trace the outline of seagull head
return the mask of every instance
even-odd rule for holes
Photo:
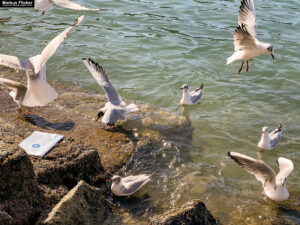
[[[98,122],[99,119],[104,115],[103,111],[100,111],[97,115],[96,123],[97,122]]]
[[[182,90],[187,91],[188,90],[188,86],[189,85],[186,84],[182,85],[182,87],[178,90]]]
[[[121,177],[117,175],[114,175],[111,179],[112,182],[116,184],[117,184],[121,181]]]
[[[269,46],[267,48],[267,53],[269,53],[272,57],[274,61],[274,54],[273,47],[270,43]]]
[[[268,127],[263,127],[262,129],[262,133],[268,133]]]

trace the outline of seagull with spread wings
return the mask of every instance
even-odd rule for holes
[[[237,60],[243,60],[242,64],[238,72],[240,73],[242,71],[245,60],[247,64],[246,72],[247,70],[247,73],[249,69],[248,60],[255,57],[265,53],[269,53],[274,60],[273,50],[273,46],[271,44],[267,43],[260,42],[257,38],[257,33],[256,29],[257,27],[255,11],[254,4],[254,0],[242,0],[239,12],[238,19],[238,25],[234,33],[234,39],[235,51],[233,55],[227,59],[227,65]]]
[[[290,175],[294,168],[292,161],[288,159],[281,157],[278,158],[277,162],[279,166],[279,171],[277,175],[273,169],[264,162],[262,160],[258,160],[243,154],[235,152],[228,152],[228,156],[230,157],[243,168],[248,172],[254,175],[258,180],[262,182],[265,194],[271,199],[277,201],[283,201],[289,199],[289,193],[286,187],[287,177]]]
[[[62,32],[49,42],[47,46],[43,50],[41,54],[31,57],[27,59],[23,59],[13,56],[6,55],[0,54],[0,64],[17,70],[26,70],[27,80],[27,87],[19,82],[18,82],[3,78],[0,78],[0,83],[12,91],[8,94],[10,94],[18,105],[20,109],[22,105],[30,107],[41,106],[47,105],[50,102],[57,98],[58,94],[47,82],[46,77],[46,63],[55,52],[59,46],[67,36],[67,34],[83,20],[85,16],[79,16],[73,25]]]
[[[103,88],[108,101],[103,108],[101,108],[97,116],[97,122],[102,116],[102,122],[109,126],[113,126],[119,122],[119,121],[126,120],[126,114],[132,112],[137,111],[138,107],[134,104],[130,104],[128,105],[124,102],[119,94],[116,90],[112,85],[110,81],[108,76],[104,70],[104,69],[91,59],[82,58],[83,62],[97,82]]]
[[[106,180],[109,181],[113,182],[112,183],[111,189],[114,195],[119,196],[127,196],[131,195],[135,193],[139,190],[146,184],[150,181],[150,176],[148,175],[143,174],[139,175],[125,177],[123,178],[117,175],[115,175],[110,179]]]
[[[35,3],[34,8],[37,10],[42,10],[42,16],[48,10],[52,10],[53,8],[53,3],[54,3],[63,7],[66,8],[77,10],[84,10],[95,11],[99,11],[99,9],[87,8],[76,3],[72,2],[68,0],[35,0]]]

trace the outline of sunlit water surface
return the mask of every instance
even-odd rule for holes
[[[237,1],[126,0],[118,1],[76,1],[87,6],[102,8],[101,12],[78,12],[57,7],[43,16],[31,9],[0,9],[0,53],[14,55],[25,58],[40,53],[49,40],[71,24],[80,13],[87,16],[79,27],[72,31],[47,64],[47,79],[54,79],[103,93],[81,61],[82,57],[90,57],[101,64],[109,74],[113,84],[125,98],[159,107],[164,110],[184,115],[191,120],[192,127],[186,135],[170,130],[165,133],[165,141],[156,152],[148,152],[152,157],[141,159],[125,173],[155,173],[150,184],[141,193],[148,193],[155,209],[153,213],[158,213],[179,205],[191,199],[198,198],[204,201],[208,207],[224,224],[248,222],[259,223],[268,218],[275,223],[282,222],[292,224],[300,224],[299,200],[300,184],[299,154],[300,140],[300,78],[299,74],[300,2],[293,0],[263,1],[255,1],[258,20],[258,36],[261,41],[272,43],[275,50],[275,61],[267,54],[250,61],[250,72],[237,74],[240,62],[235,62],[227,67],[226,60],[233,52],[233,32],[237,24],[237,13],[241,2]],[[291,195],[290,200],[284,203],[276,203],[266,198],[262,193],[261,184],[251,175],[240,168],[225,154],[229,151],[237,151],[255,157],[260,157],[278,172],[276,160],[280,156],[292,159],[295,169],[288,179],[288,188]],[[285,125],[280,145],[274,150],[258,155],[257,146],[263,125],[274,129],[280,122]],[[205,84],[204,93],[200,104],[183,108],[178,104],[181,97],[180,86],[185,83],[189,84],[191,89],[197,88],[202,82]],[[142,203],[136,202],[136,208],[143,207]]]

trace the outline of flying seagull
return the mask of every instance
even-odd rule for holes
[[[54,3],[63,7],[76,10],[86,10],[93,11],[97,11],[100,9],[87,8],[76,3],[72,2],[68,0],[35,0],[35,3],[34,8],[37,10],[42,10],[42,16],[48,10],[52,10],[53,8],[53,3]]]
[[[112,182],[111,189],[114,195],[119,196],[128,196],[133,194],[139,190],[147,183],[150,181],[150,176],[148,175],[143,174],[141,175],[131,176],[125,177],[123,178],[117,175],[115,175],[110,179],[106,180]]]
[[[18,70],[26,70],[27,80],[27,87],[18,82],[14,81],[8,79],[0,78],[0,83],[12,91],[8,94],[10,94],[18,105],[20,110],[22,105],[28,106],[29,107],[42,106],[46,105],[50,102],[57,98],[58,94],[47,82],[46,77],[46,63],[50,57],[54,54],[56,50],[66,37],[69,32],[81,22],[84,18],[84,16],[79,16],[73,25],[62,32],[49,42],[47,46],[43,50],[41,54],[31,57],[25,60],[14,56],[0,54],[0,64]]]
[[[273,169],[261,160],[255,159],[246,155],[235,152],[228,152],[228,155],[248,172],[254,175],[258,180],[262,182],[265,194],[271,199],[277,201],[283,201],[289,199],[289,193],[286,187],[286,179],[290,174],[293,170],[293,164],[291,160],[281,157],[278,158],[277,162],[279,166],[279,172],[277,176]]]
[[[102,116],[102,122],[109,126],[113,126],[122,120],[126,120],[126,114],[132,112],[137,111],[138,107],[134,104],[130,104],[128,105],[124,102],[119,94],[116,90],[112,85],[110,81],[108,76],[104,70],[104,69],[91,59],[82,58],[83,62],[100,86],[104,89],[106,97],[107,97],[108,101],[103,108],[101,108],[97,116],[97,122]]]
[[[185,84],[178,90],[183,90],[183,94],[180,103],[182,105],[190,105],[197,104],[200,100],[202,95],[203,89],[203,84],[197,89],[191,92],[190,93],[189,88],[187,84]]]
[[[276,147],[279,143],[282,131],[282,124],[280,124],[278,128],[273,131],[269,134],[268,131],[268,127],[263,127],[262,130],[262,135],[260,140],[258,144],[258,146],[260,149],[267,150],[271,150]]]
[[[257,25],[254,4],[254,0],[242,0],[239,12],[238,19],[238,25],[234,33],[234,38],[235,52],[231,57],[227,58],[227,65],[237,60],[243,60],[242,64],[238,72],[240,73],[243,68],[244,63],[246,60],[247,66],[246,71],[248,72],[249,69],[248,60],[255,57],[265,53],[269,53],[274,60],[273,50],[273,46],[271,44],[267,43],[260,42],[257,38],[257,33],[256,29]]]

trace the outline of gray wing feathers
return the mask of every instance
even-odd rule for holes
[[[112,108],[114,109],[108,109],[105,113],[102,119],[102,122],[106,124],[115,124],[119,121],[127,119],[126,118],[125,116],[127,111],[124,109]]]
[[[121,188],[121,193],[125,194],[130,195],[134,193],[144,186],[144,185],[150,181],[150,178],[146,178],[148,179],[144,179],[136,182],[133,181],[133,182],[124,183],[124,185],[122,189]]]
[[[83,59],[83,62],[86,66],[95,79],[104,90],[107,98],[113,105],[118,105],[123,104],[123,102],[119,94],[112,85],[109,79],[109,78],[104,70],[104,69],[91,59]]]
[[[281,135],[281,131],[280,133],[278,133],[274,135],[270,136],[271,137],[271,141],[270,142],[271,148],[273,148],[277,146],[280,140]]]
[[[254,39],[251,35],[246,28],[244,24],[242,24],[237,27],[234,33],[234,37],[235,51],[242,50],[246,48],[255,48],[256,46],[255,40]]]
[[[257,180],[261,181],[262,182],[264,186],[270,185],[275,186],[276,184],[276,175],[273,169],[268,166],[267,164],[260,160],[258,160],[242,154],[234,152],[228,152],[228,155],[236,162],[248,172],[256,176]]]
[[[245,25],[246,28],[250,34],[252,36],[256,38],[257,34],[256,33],[256,27],[257,27],[255,11],[254,4],[253,0],[243,0],[241,3],[241,4],[238,16],[238,25],[240,26]]]
[[[28,59],[24,60],[14,56],[12,56],[0,54],[0,64],[14,69],[23,70],[32,70],[33,72],[33,66],[31,62]]]
[[[194,103],[198,102],[201,98],[202,94],[202,90],[196,92],[190,95],[193,95],[191,97],[191,101]]]

